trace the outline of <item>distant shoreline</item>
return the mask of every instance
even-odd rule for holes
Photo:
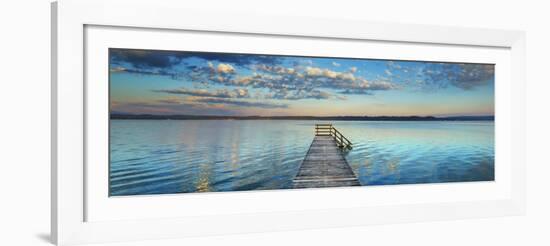
[[[203,115],[199,116],[193,115],[160,115],[138,114],[140,115],[132,114],[111,114],[109,119],[130,120],[307,120],[330,121],[494,121],[494,116],[452,116],[446,117],[424,116],[229,116]]]

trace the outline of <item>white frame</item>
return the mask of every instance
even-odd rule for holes
[[[87,115],[85,123],[87,133],[86,146],[86,168],[85,221],[97,221],[162,218],[235,213],[248,213],[303,210],[312,209],[343,209],[360,206],[371,208],[383,205],[409,204],[435,202],[449,202],[504,199],[509,196],[511,162],[505,153],[510,153],[510,140],[506,137],[511,132],[509,122],[500,122],[495,125],[495,172],[495,181],[466,183],[464,182],[387,186],[347,187],[324,189],[290,190],[277,190],[258,192],[239,192],[113,197],[108,196],[108,165],[101,165],[108,162],[108,130],[109,126],[108,93],[108,48],[113,47],[179,50],[212,51],[313,56],[344,57],[451,62],[469,62],[495,64],[495,78],[498,82],[494,94],[505,95],[511,93],[509,73],[510,62],[508,49],[466,46],[430,45],[425,44],[370,41],[357,41],[303,37],[299,38],[282,38],[272,35],[249,35],[208,32],[87,25],[85,29],[85,61],[86,111]],[[510,97],[498,96],[495,100],[495,111],[499,118],[509,118]]]
[[[112,0],[65,0],[52,4],[52,240],[58,244],[86,243],[218,234],[366,225],[371,224],[513,215],[523,214],[525,209],[524,113],[525,109],[524,90],[524,32],[514,31],[366,22],[283,16],[261,16],[242,13],[223,13],[208,11],[187,11],[185,15],[180,14],[187,4],[176,0],[158,2],[151,0],[116,1]],[[300,211],[283,211],[193,216],[159,219],[142,219],[103,221],[85,221],[85,150],[85,104],[84,35],[85,25],[137,27],[229,33],[241,33],[279,35],[289,37],[329,38],[340,40],[370,40],[445,45],[458,45],[509,48],[511,56],[510,81],[512,87],[510,109],[511,143],[514,150],[510,155],[511,171],[510,197],[502,199],[378,206],[375,210],[358,207],[342,209],[335,208],[307,209]],[[213,19],[208,16],[219,16]]]

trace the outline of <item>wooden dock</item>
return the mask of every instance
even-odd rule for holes
[[[315,130],[315,136],[295,178],[293,180],[293,188],[313,188],[330,187],[353,186],[359,186],[360,184],[352,169],[347,162],[344,156],[345,151],[352,150],[352,143],[330,124],[317,124]]]

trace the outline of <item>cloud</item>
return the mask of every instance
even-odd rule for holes
[[[136,74],[141,75],[162,76],[167,76],[172,78],[173,79],[177,79],[182,77],[183,76],[179,74],[165,70],[154,70],[138,69],[119,67],[115,67],[110,69],[111,74],[112,73],[123,73],[121,72]]]
[[[335,71],[328,69],[323,69],[316,67],[306,67],[306,68],[305,72],[307,76],[314,77],[322,77],[330,79],[336,79],[348,81],[355,81],[355,76],[351,73],[344,73]]]
[[[313,61],[308,59],[306,60],[300,60],[300,63],[304,65],[311,66],[313,65]]]
[[[400,81],[407,84],[415,84],[421,88],[430,90],[444,88],[451,86],[465,90],[472,90],[477,87],[486,85],[494,80],[494,65],[490,64],[477,64],[455,63],[427,62],[395,62],[391,61],[386,63],[387,68],[385,72],[387,76],[385,79],[389,81]]]
[[[213,83],[240,87],[251,86],[255,88],[265,88],[274,93],[279,89],[296,90],[304,90],[310,92],[315,89],[333,89],[347,94],[351,93],[370,94],[377,90],[390,90],[400,88],[394,84],[413,85],[424,88],[443,88],[452,86],[466,90],[471,90],[489,83],[494,77],[494,65],[403,61],[385,61],[386,69],[373,81],[356,75],[357,67],[352,67],[345,71],[337,71],[327,68],[314,67],[312,61],[308,59],[301,59],[294,62],[294,66],[282,66],[281,58],[276,56],[194,52],[117,49],[110,49],[111,65],[110,72],[115,73],[125,72],[146,75],[155,75],[168,76],[174,79],[186,79],[190,81],[204,84]],[[188,70],[179,71],[174,69],[175,65],[181,64],[185,65],[184,59],[193,57],[206,60],[208,66],[190,65],[183,66]],[[237,75],[236,66],[246,66],[255,72],[251,75]],[[340,63],[333,61],[331,66],[340,67]]]
[[[264,64],[258,64],[252,67],[254,72],[250,75],[238,75],[235,73],[222,73],[211,63],[206,67],[199,67],[194,69],[194,71],[188,74],[190,81],[206,81],[209,83],[215,83],[227,86],[243,87],[269,90],[265,98],[271,98],[285,100],[314,99],[341,99],[346,97],[338,97],[331,94],[328,90],[336,91],[337,93],[350,94],[361,94],[370,95],[374,91],[398,89],[399,87],[387,81],[372,81],[359,76],[354,75],[352,71],[346,72],[340,72],[325,68],[306,66],[286,67],[279,65],[271,66]]]
[[[426,73],[426,83],[442,87],[446,87],[448,84],[465,90],[471,90],[476,87],[485,85],[494,79],[494,65],[484,64],[457,64],[440,63],[429,66],[427,71],[433,71],[430,73]]]
[[[111,102],[111,112],[116,113],[124,113],[141,114],[145,113],[150,114],[159,114],[164,115],[168,114],[189,115],[234,115],[238,114],[238,110],[227,108],[222,104],[214,104],[198,103],[190,101],[187,101],[181,98],[165,98],[153,101],[143,102],[145,101],[129,102],[117,102],[115,101]]]
[[[218,63],[217,72],[220,73],[224,74],[227,73],[234,73],[235,71],[234,67],[229,64],[220,63],[219,65]]]
[[[186,88],[156,91],[166,93],[219,98],[242,98],[249,97],[247,89],[260,89],[264,95],[270,95],[273,99],[289,100],[312,99],[324,100],[329,99],[345,99],[345,96],[337,96],[334,94],[358,94],[371,95],[374,91],[391,90],[400,88],[388,81],[368,80],[356,74],[357,68],[353,67],[343,71],[338,71],[328,68],[314,67],[312,61],[301,59],[295,61],[293,66],[285,66],[280,63],[263,63],[259,61],[273,61],[270,56],[187,52],[125,50],[116,49],[111,51],[113,59],[117,59],[129,61],[138,68],[119,65],[112,65],[113,72],[124,72],[148,75],[162,75],[204,85],[215,84],[246,89],[246,94],[241,94],[234,91],[226,91],[191,90]],[[184,65],[185,70],[179,72],[174,69],[165,69],[160,67],[172,64],[180,64],[182,59],[187,57],[210,58],[203,63],[197,61],[192,65]],[[249,73],[238,73],[235,66],[238,59],[240,64],[250,64],[247,68]],[[165,59],[160,59],[161,54]],[[120,66],[124,69],[117,70]],[[156,62],[150,62],[149,58]]]
[[[162,104],[182,104],[185,102],[180,98],[165,98],[163,99],[159,99],[155,101]]]
[[[321,76],[323,72],[323,70],[319,68],[315,67],[309,67],[310,66],[306,67],[306,68],[305,72],[307,76]]]
[[[185,59],[193,57],[210,61],[216,61],[220,63],[228,63],[237,66],[245,66],[253,64],[268,64],[272,65],[280,63],[280,57],[276,56],[252,55],[225,53],[192,52],[184,51],[142,50],[126,49],[115,49],[113,48],[108,50],[110,51],[110,61],[114,64],[125,64],[138,69],[167,69],[179,64]]]
[[[293,74],[297,71],[296,70],[295,68],[288,68],[281,66],[278,65],[272,66],[264,64],[258,64],[252,67],[252,68],[257,71],[272,73],[277,74]]]
[[[400,69],[402,68],[400,64],[396,62],[392,61],[388,61],[387,64],[388,67],[394,69]]]
[[[124,72],[126,71],[126,68],[118,66],[119,67],[114,67],[110,68],[110,70],[109,71],[113,73]]]
[[[209,91],[205,89],[196,89],[196,90],[185,88],[181,88],[177,89],[172,89],[154,90],[152,91],[173,94],[187,95],[194,96],[206,97],[229,98],[249,98],[250,96],[247,88],[237,88],[232,90],[224,89],[220,89],[213,91]]]
[[[181,61],[181,57],[179,57],[177,53],[169,51],[161,51],[139,50],[115,49],[110,49],[110,58],[111,62],[116,64],[123,63],[129,63],[135,68],[143,69],[148,68],[167,68],[173,66]]]
[[[197,102],[209,104],[216,104],[231,105],[243,107],[253,107],[270,109],[277,108],[288,108],[288,105],[284,104],[280,104],[261,102],[250,101],[238,100],[223,98],[198,97],[192,99],[193,102]]]
[[[288,104],[282,104],[263,102],[241,100],[237,99],[205,97],[189,97],[187,98],[171,97],[149,101],[125,102],[111,101],[111,112],[120,113],[124,113],[143,114],[145,111],[148,114],[173,114],[206,115],[236,115],[248,108],[258,108],[269,109],[288,108]],[[230,106],[238,106],[238,108],[232,107]]]
[[[361,78],[358,82],[344,88],[343,89],[340,93],[345,94],[355,94],[372,95],[374,91],[378,91],[389,90],[399,89],[400,87],[390,82],[384,81],[371,81]]]
[[[316,90],[307,91],[305,90],[296,90],[290,91],[286,89],[279,89],[274,92],[264,95],[263,98],[268,99],[291,100],[311,99],[315,99],[320,100],[333,98],[341,100],[346,100],[346,98],[341,96],[335,95],[324,91]]]
[[[184,107],[199,108],[217,108],[215,109],[225,108],[228,106],[251,107],[258,108],[272,109],[279,108],[288,108],[288,104],[280,104],[274,103],[243,100],[243,98],[249,98],[248,91],[241,89],[236,89],[230,92],[232,95],[228,95],[217,91],[215,95],[211,92],[200,90],[185,91],[180,89],[178,92],[186,92],[180,94],[185,94],[191,96],[186,98],[172,97],[155,100],[154,103],[134,103],[133,106],[148,107],[157,107],[179,105],[180,109]],[[238,95],[234,95],[232,94],[240,94]]]

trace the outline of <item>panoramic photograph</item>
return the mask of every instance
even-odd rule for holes
[[[283,55],[109,48],[109,196],[318,188],[484,181],[495,181],[494,150],[495,64],[392,60],[345,57],[318,57]]]

